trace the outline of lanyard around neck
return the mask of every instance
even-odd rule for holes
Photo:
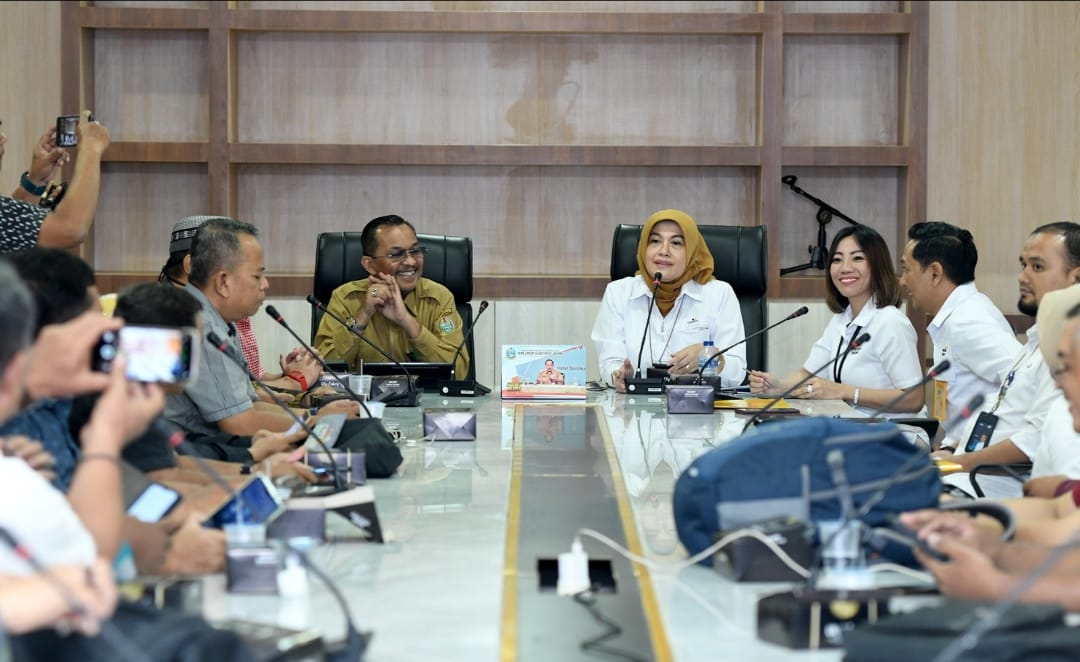
[[[833,365],[833,375],[835,383],[842,383],[842,371],[847,359],[851,353],[850,351],[840,356],[843,351],[844,339],[842,335],[837,347],[836,356]],[[851,336],[848,342],[849,349],[855,340],[859,335],[863,326],[860,325],[855,327],[855,331]]]
[[[1013,365],[1008,373],[999,390],[998,396],[995,403],[989,412],[994,414],[1002,402],[1015,377],[1015,375],[1021,363],[1030,355],[1030,349],[1026,349],[1020,357]]]

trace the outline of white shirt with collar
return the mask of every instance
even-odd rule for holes
[[[995,395],[1005,375],[1022,349],[1005,317],[989,298],[979,292],[973,282],[956,286],[926,329],[933,342],[933,364],[949,359],[952,367],[940,377],[947,385],[947,420],[952,420],[979,393],[989,399]]]
[[[654,305],[649,318],[649,332],[638,368],[643,372],[655,362],[668,363],[672,353],[692,344],[712,340],[718,350],[745,338],[739,302],[731,286],[725,282],[714,279],[703,285],[692,280],[683,285],[673,307],[665,318]],[[610,381],[612,372],[621,367],[624,359],[636,360],[646,325],[646,313],[649,309],[651,290],[640,276],[635,275],[612,282],[607,286],[591,336],[597,352],[601,378]],[[744,344],[725,352],[725,363],[721,376],[723,386],[734,386],[744,382],[746,365]]]
[[[1080,434],[1075,431],[1068,402],[1060,391],[1055,389],[1055,394],[1047,410],[1040,443],[1033,458],[1032,477],[1052,475],[1063,475],[1071,479],[1080,479]]]
[[[1015,373],[994,413],[999,418],[988,445],[1009,439],[1030,458],[1034,457],[1042,439],[1042,430],[1048,411],[1057,391],[1041,351],[1037,329],[1034,325],[1027,331],[1027,341],[1020,352],[1016,354],[998,380],[1003,384],[1009,380],[1009,374],[1015,366]],[[958,454],[963,454],[966,443],[974,429],[979,414],[974,414],[969,418],[958,436],[947,439],[945,445],[953,446]],[[998,401],[1000,388],[989,395],[980,410],[989,413]]]
[[[46,567],[62,565],[92,565],[97,555],[95,541],[72,508],[65,496],[22,460],[18,458],[0,456],[0,482],[5,494],[0,511],[0,524],[6,529],[39,561]],[[0,545],[0,575],[26,575],[34,572],[30,565],[5,545]]]
[[[808,372],[813,372],[842,353],[854,337],[857,329],[859,334],[870,333],[871,338],[865,345],[849,353],[840,366],[835,363],[817,373],[820,378],[870,389],[903,389],[919,383],[922,377],[915,329],[906,315],[895,306],[877,307],[872,297],[863,307],[858,316],[853,319],[851,306],[833,316],[820,338],[815,342],[803,367]],[[855,406],[855,410],[867,415],[877,411],[872,407]],[[912,413],[882,413],[885,417],[911,417]],[[840,379],[835,379],[838,370]]]

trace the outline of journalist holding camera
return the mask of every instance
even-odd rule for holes
[[[0,255],[35,246],[62,248],[72,248],[82,243],[88,235],[96,211],[100,187],[101,158],[111,142],[108,129],[93,119],[90,111],[83,111],[81,116],[62,116],[40,136],[33,150],[30,167],[22,173],[20,184],[11,197],[0,195]],[[69,183],[58,182],[62,169],[72,158],[72,149],[76,152],[74,170]],[[0,124],[0,166],[7,139]]]

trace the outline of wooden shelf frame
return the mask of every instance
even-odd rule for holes
[[[768,0],[754,13],[643,13],[289,10],[235,9],[225,2],[213,2],[205,9],[95,7],[87,4],[65,3],[62,9],[62,100],[64,108],[94,107],[94,34],[100,30],[154,30],[195,31],[207,33],[209,70],[209,136],[206,142],[117,141],[110,147],[105,161],[117,163],[205,163],[209,185],[207,206],[212,213],[230,214],[236,210],[236,167],[249,164],[393,166],[506,166],[747,167],[757,169],[757,223],[768,227],[771,298],[818,298],[822,291],[821,275],[780,277],[780,177],[783,167],[893,167],[900,172],[898,235],[926,216],[926,143],[929,31],[928,1],[903,2],[896,13],[784,13],[779,0]],[[757,137],[754,145],[643,146],[573,145],[374,145],[237,143],[236,137],[236,34],[250,32],[360,33],[701,35],[752,35],[758,38]],[[784,38],[788,35],[896,36],[900,41],[899,104],[899,144],[880,146],[792,146],[783,144]],[[546,274],[526,277],[493,274],[477,276],[478,297],[600,297],[605,278]],[[300,273],[278,276],[275,293],[303,295],[311,278]],[[105,286],[153,274],[104,274]],[[85,255],[93,263],[93,239],[86,244]]]

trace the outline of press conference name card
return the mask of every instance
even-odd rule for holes
[[[501,390],[502,398],[512,400],[584,400],[586,396],[586,351],[584,345],[502,345]]]

